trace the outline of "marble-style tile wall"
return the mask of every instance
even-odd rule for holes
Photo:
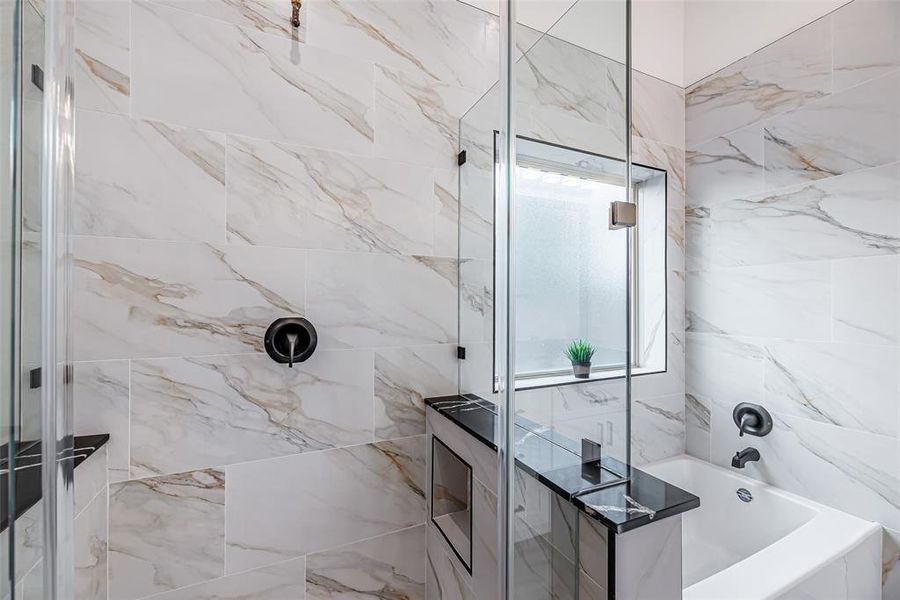
[[[74,330],[77,432],[109,432],[109,600],[245,597],[257,598],[425,597],[425,397],[457,392],[457,195],[455,175],[460,116],[497,80],[499,29],[497,18],[458,1],[313,0],[303,3],[302,28],[289,28],[290,3],[77,0],[76,10],[77,110],[75,212]],[[262,354],[262,335],[273,318],[296,314],[307,316],[319,330],[319,348],[310,360],[289,370]]]
[[[747,474],[885,525],[884,598],[900,597],[900,440],[900,389],[897,376],[900,353],[900,138],[900,27],[900,4],[858,0],[691,86],[686,92],[687,178],[687,450],[692,454],[726,466],[735,451],[751,444],[759,449],[763,459],[746,467]],[[773,413],[776,429],[766,438],[739,438],[730,414],[735,403],[744,401],[761,403]]]
[[[630,441],[625,434],[625,387],[622,380],[600,381],[516,392],[516,404],[519,414],[577,440],[585,436],[600,442],[615,455],[624,458],[626,444],[631,443],[633,460],[637,465],[685,452],[684,354],[684,222],[685,173],[684,90],[639,72],[633,72],[634,102],[632,135],[633,161],[667,171],[666,264],[667,324],[656,324],[657,330],[666,331],[666,372],[633,377],[632,402],[633,419]],[[526,46],[529,31],[520,31],[522,55],[516,64],[517,124],[519,135],[615,157],[624,157],[624,68],[622,64],[547,34]],[[492,255],[492,131],[497,118],[496,99],[488,96],[462,119],[462,137],[469,159],[460,172],[460,212],[468,217],[461,220],[459,253],[465,258],[460,273],[461,290],[460,335],[471,355],[460,367],[461,390],[490,395],[493,293],[489,259]]]

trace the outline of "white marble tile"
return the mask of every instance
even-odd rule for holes
[[[632,77],[633,99],[632,130],[635,135],[681,149],[685,148],[685,96],[683,88],[634,70]]]
[[[706,238],[712,263],[723,266],[802,261],[896,253],[900,248],[900,165],[891,165],[854,172],[764,194],[724,200],[709,208],[711,235]]]
[[[800,418],[773,413],[775,426],[771,434],[761,438],[754,438],[752,444],[761,453],[761,460],[745,467],[744,474],[806,497],[812,498],[865,519],[877,521],[888,527],[896,527],[900,520],[900,456],[896,438],[866,432]],[[735,452],[750,445],[747,439],[740,437],[732,419],[733,404],[716,400],[712,408],[711,443],[711,458],[715,464],[728,467]]]
[[[457,257],[459,253],[460,206],[459,197],[459,169],[436,169],[434,173],[434,246],[433,253],[438,256]]]
[[[897,301],[900,296],[900,259],[896,256],[884,256],[833,261],[832,266],[833,281],[832,286],[833,306],[832,310],[833,328],[833,339],[837,341],[892,345],[900,343],[900,306]]]
[[[130,381],[129,364],[127,360],[80,363],[74,363],[73,403],[74,407],[74,429],[76,435],[108,433],[111,437],[105,446],[108,454],[109,479],[113,481],[120,481],[128,478],[129,453],[130,401]]]
[[[586,574],[582,571],[579,571],[578,590],[578,598],[581,600],[608,600],[608,593],[606,589],[601,586]]]
[[[73,232],[83,235],[220,242],[225,241],[225,139],[223,135],[143,120],[82,110],[77,113],[76,152],[77,156],[73,208]]]
[[[476,596],[470,586],[470,582],[466,572],[457,567],[456,559],[435,526],[428,524],[427,529],[427,568],[426,597],[430,600],[480,600],[488,600],[489,597]]]
[[[579,544],[578,560],[580,569],[597,585],[604,589],[608,588],[611,580],[609,569],[609,530],[597,520],[586,516],[584,513],[579,512],[579,524],[578,528]]]
[[[425,398],[456,394],[458,389],[457,375],[458,363],[455,345],[440,345],[382,349],[375,351],[375,404],[374,423],[376,439],[387,439],[425,434]]]
[[[436,82],[426,75],[396,70],[378,66],[375,70],[375,111],[374,122],[376,131],[375,148],[378,156],[443,169],[454,168],[459,148],[459,120],[478,98],[479,94],[441,82]]]
[[[882,567],[882,574],[881,578],[883,591],[883,600],[888,600],[892,598],[900,596],[900,531],[888,529],[884,529],[883,534],[882,557],[881,561]]]
[[[831,332],[829,308],[831,271],[829,263],[817,262],[744,267],[702,272],[689,272],[687,282],[688,331],[699,332],[801,339],[825,340],[830,338]]]
[[[763,137],[762,124],[757,124],[719,136],[689,149],[686,156],[687,190],[687,204],[692,207],[713,206],[722,201],[741,197],[763,191],[765,183],[764,172]]]
[[[475,114],[469,114],[460,122],[460,148],[466,151],[467,155],[466,163],[459,167],[459,256],[465,258],[493,259],[494,227],[494,127],[491,118],[484,118],[488,123],[478,123],[483,118],[479,112],[494,112],[490,97],[488,101],[482,100],[474,110]]]
[[[410,254],[431,254],[433,250],[433,232],[434,206],[431,199],[435,179],[431,170],[391,161],[349,155],[306,147],[228,136],[228,232],[230,241],[261,245]]]
[[[269,34],[147,2],[135,2],[132,7],[133,36],[132,43],[132,109],[134,115],[184,125],[365,153],[371,152],[375,136],[372,121],[374,74],[371,63],[341,57],[314,47],[303,45],[282,36]]]
[[[262,32],[304,41],[308,18],[308,3],[301,6],[301,25],[298,29],[291,26],[290,19],[291,11],[290,6],[285,12],[283,4],[269,0],[150,0],[154,2],[192,13],[216,19]]]
[[[309,10],[308,43],[351,57],[363,56],[380,65],[429,77],[431,81],[444,83],[482,93],[499,78],[499,23],[496,17],[460,2],[448,2],[441,0],[389,1],[367,0],[338,0],[331,2],[311,2]]]
[[[632,394],[633,398],[643,399],[684,393],[685,377],[685,360],[684,333],[678,332],[669,332],[666,341],[666,370],[660,373],[632,374]]]
[[[632,404],[631,429],[632,465],[640,465],[685,453],[685,435],[686,423],[684,394],[645,399],[633,399]]]
[[[424,435],[398,440],[324,451],[227,467],[228,505],[226,529],[227,573],[234,573],[424,523],[425,519],[425,458]]]
[[[485,600],[493,600],[499,597],[499,572],[498,535],[498,508],[496,496],[478,479],[473,479],[472,495],[473,499],[473,559],[472,588],[478,598]]]
[[[720,400],[724,403],[734,405],[741,402],[761,403],[765,397],[764,384],[765,362],[766,353],[763,346],[753,340],[713,334],[698,334],[688,332],[686,339],[686,392],[694,396],[709,407],[708,401],[712,399]]]
[[[456,341],[456,260],[446,258],[408,257],[368,254],[349,254],[310,251],[309,256],[307,294],[308,318],[317,326],[320,348],[349,347],[373,347],[445,343]]]
[[[192,472],[114,484],[110,490],[109,554],[110,600],[132,599],[170,590],[224,575],[225,497],[225,474],[221,471],[208,469]]]
[[[765,173],[767,190],[896,162],[900,157],[895,133],[900,125],[900,72],[836,94],[798,110],[771,119],[765,123]]]
[[[424,600],[426,589],[426,525],[416,527],[378,537],[307,556],[306,577],[306,597],[311,599],[364,598]]]
[[[74,567],[74,600],[106,600],[108,591],[107,565],[108,561],[108,500],[105,486],[101,493],[97,494],[81,514],[74,519],[73,547]]]
[[[75,263],[73,288],[75,360],[232,353],[261,351],[264,331],[275,317],[304,313],[304,251],[286,249],[233,246],[222,247],[191,243],[80,237],[75,240]],[[285,264],[291,265],[291,277],[284,277]]]
[[[682,595],[682,521],[681,516],[667,518],[631,531],[618,537],[616,543],[615,597],[620,600],[642,600],[646,598],[657,600],[673,600],[680,599]]]
[[[685,397],[685,453],[705,461],[710,461],[710,409],[708,404],[701,398],[688,393]]]
[[[845,5],[833,14],[834,30],[834,90],[841,90],[885,74],[900,68],[900,6],[896,2],[879,0],[852,2]]]
[[[692,147],[699,143],[827,96],[831,90],[832,51],[831,46],[831,17],[825,17],[781,39],[746,58],[731,65],[689,87],[686,93],[686,134],[688,145]]]
[[[320,350],[307,360],[290,369],[273,361],[265,354],[147,360],[132,361],[131,476],[136,477],[183,471],[210,465],[220,466],[372,441],[373,389],[373,356],[371,351],[342,350],[336,351]]]
[[[845,427],[897,437],[900,408],[896,400],[900,382],[896,368],[900,361],[896,347],[835,343],[774,341],[767,344],[765,374],[766,404],[771,410]]]
[[[607,58],[555,37],[547,35],[540,38],[515,64],[516,90],[516,101],[532,110],[539,108],[545,119],[552,121],[559,117],[578,120],[586,124],[607,125]]]
[[[467,343],[480,342],[493,340],[494,334],[493,286],[494,282],[494,261],[485,259],[462,259],[459,264],[459,313],[458,317],[460,341]]]
[[[123,114],[129,113],[131,83],[130,72],[130,3],[126,0],[79,0],[75,7],[75,19],[76,107]]]
[[[107,452],[105,446],[98,449],[92,454],[79,464],[75,476],[73,515],[77,516],[81,514],[97,495],[106,490],[108,482],[107,473]]]
[[[304,600],[306,587],[305,578],[305,556],[272,565],[227,576],[154,596],[155,600],[242,600],[252,598],[256,600]]]

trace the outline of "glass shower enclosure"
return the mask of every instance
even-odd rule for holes
[[[496,413],[494,438],[499,454],[497,497],[499,598],[552,598],[601,597],[592,589],[602,587],[579,567],[579,528],[586,524],[571,500],[627,481],[630,458],[630,381],[636,355],[632,342],[639,324],[634,310],[637,287],[630,132],[630,4],[625,0],[575,0],[552,14],[537,14],[532,4],[513,1],[501,4],[501,79],[460,119],[459,220],[459,342],[464,351],[459,366],[459,395]],[[577,370],[566,350],[574,341],[590,344],[590,365]],[[582,476],[561,481],[583,464]],[[564,488],[564,493],[551,491],[548,480]]]
[[[73,78],[71,69],[74,15],[72,2],[40,2],[17,0],[0,3],[0,134],[3,140],[0,168],[0,337],[2,399],[0,406],[0,559],[3,571],[0,596],[22,598],[72,598],[73,454],[70,343],[68,332],[68,298],[70,261],[68,204],[73,174]]]

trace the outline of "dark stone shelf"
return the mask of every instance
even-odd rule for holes
[[[19,517],[39,502],[42,494],[42,471],[41,460],[42,444],[38,441],[16,443],[12,462],[16,476],[14,480],[15,504],[15,518]],[[8,471],[10,466],[9,455],[9,445],[5,444],[0,449],[0,511],[0,531],[6,530],[9,525],[9,480]],[[109,441],[109,434],[94,434],[96,435],[78,436],[74,437],[73,468],[76,468]]]
[[[701,498],[611,457],[603,457],[599,460],[582,461],[581,444],[525,419],[517,416],[515,431],[515,454],[517,467],[536,478],[557,494],[565,498],[587,515],[598,520],[615,533],[623,533],[664,518],[676,515],[699,507]],[[497,450],[496,436],[499,429],[497,407],[492,403],[474,395],[429,398],[425,400],[426,405],[438,412],[493,450]]]

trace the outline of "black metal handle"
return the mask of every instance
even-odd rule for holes
[[[311,322],[301,317],[283,317],[275,320],[267,329],[264,340],[264,346],[267,353],[274,361],[281,363],[287,363],[291,369],[295,362],[302,362],[308,359],[315,351],[317,344],[317,333]]]

